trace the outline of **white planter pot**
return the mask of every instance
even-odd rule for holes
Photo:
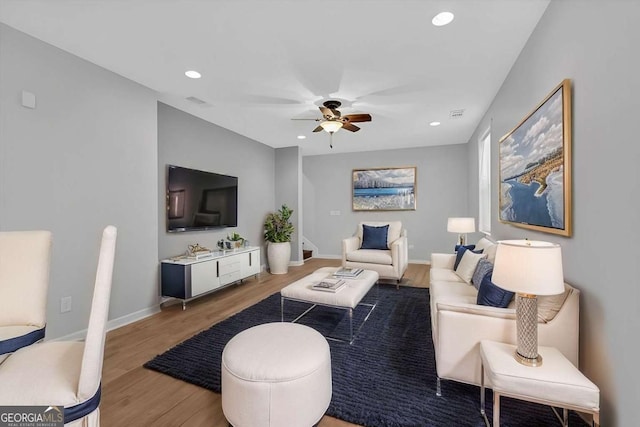
[[[287,274],[291,253],[291,247],[290,242],[274,243],[269,241],[267,251],[267,255],[270,272],[272,274]]]

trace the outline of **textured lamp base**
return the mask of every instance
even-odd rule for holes
[[[518,293],[516,300],[517,334],[517,348],[515,354],[515,359],[520,363],[524,365],[534,367],[542,365],[542,357],[538,355],[537,330],[537,299],[536,295]]]
[[[458,245],[464,246],[465,244],[466,246],[466,234],[458,234]]]

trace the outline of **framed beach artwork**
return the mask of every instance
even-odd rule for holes
[[[402,210],[416,210],[416,167],[398,167],[392,168],[358,169],[353,170],[352,179],[352,210],[357,211],[379,211]]]
[[[571,94],[570,79],[565,79],[528,115],[512,130],[499,140],[499,171],[500,177],[499,200],[499,209],[500,221],[520,227],[566,236],[571,236],[571,192],[572,188],[571,173]]]

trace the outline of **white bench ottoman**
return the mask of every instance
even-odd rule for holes
[[[369,306],[369,311],[364,320],[360,325],[359,330],[369,317],[378,302],[371,304],[361,302],[373,286],[377,284],[380,275],[375,271],[363,270],[357,277],[345,279],[346,286],[335,293],[315,290],[312,285],[331,275],[339,269],[335,267],[323,267],[281,289],[281,318],[284,322],[284,304],[285,300],[297,301],[312,304],[310,308],[294,319],[293,324],[299,320],[318,305],[343,309],[348,312],[349,320],[349,344],[354,343],[353,318],[354,310],[358,305]],[[327,337],[330,339],[342,341],[334,337]]]
[[[222,402],[223,413],[230,424],[236,427],[263,427],[288,426],[309,427],[318,423],[328,408],[332,394],[330,349],[326,340],[320,333],[309,327],[299,324],[278,322],[259,325],[241,332],[231,339],[223,349],[221,368]]]
[[[499,427],[500,413],[500,397],[505,396],[550,406],[563,408],[563,417],[556,414],[564,426],[568,426],[568,409],[592,414],[592,424],[599,426],[599,399],[600,395],[598,387],[587,378],[556,348],[539,346],[538,351],[543,358],[542,366],[534,367],[525,366],[515,360],[514,355],[516,347],[510,344],[481,340],[480,349],[482,363],[481,398],[481,413],[488,424],[484,408],[485,373],[488,378],[494,393],[493,426]]]

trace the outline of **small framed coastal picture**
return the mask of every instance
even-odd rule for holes
[[[352,211],[379,211],[402,210],[416,210],[416,167],[397,167],[391,168],[354,169],[352,176]]]
[[[499,174],[500,178],[499,199],[499,221],[521,227],[571,237],[571,192],[572,188],[571,171],[571,85],[569,79],[565,79],[530,113],[513,129],[499,140]]]

